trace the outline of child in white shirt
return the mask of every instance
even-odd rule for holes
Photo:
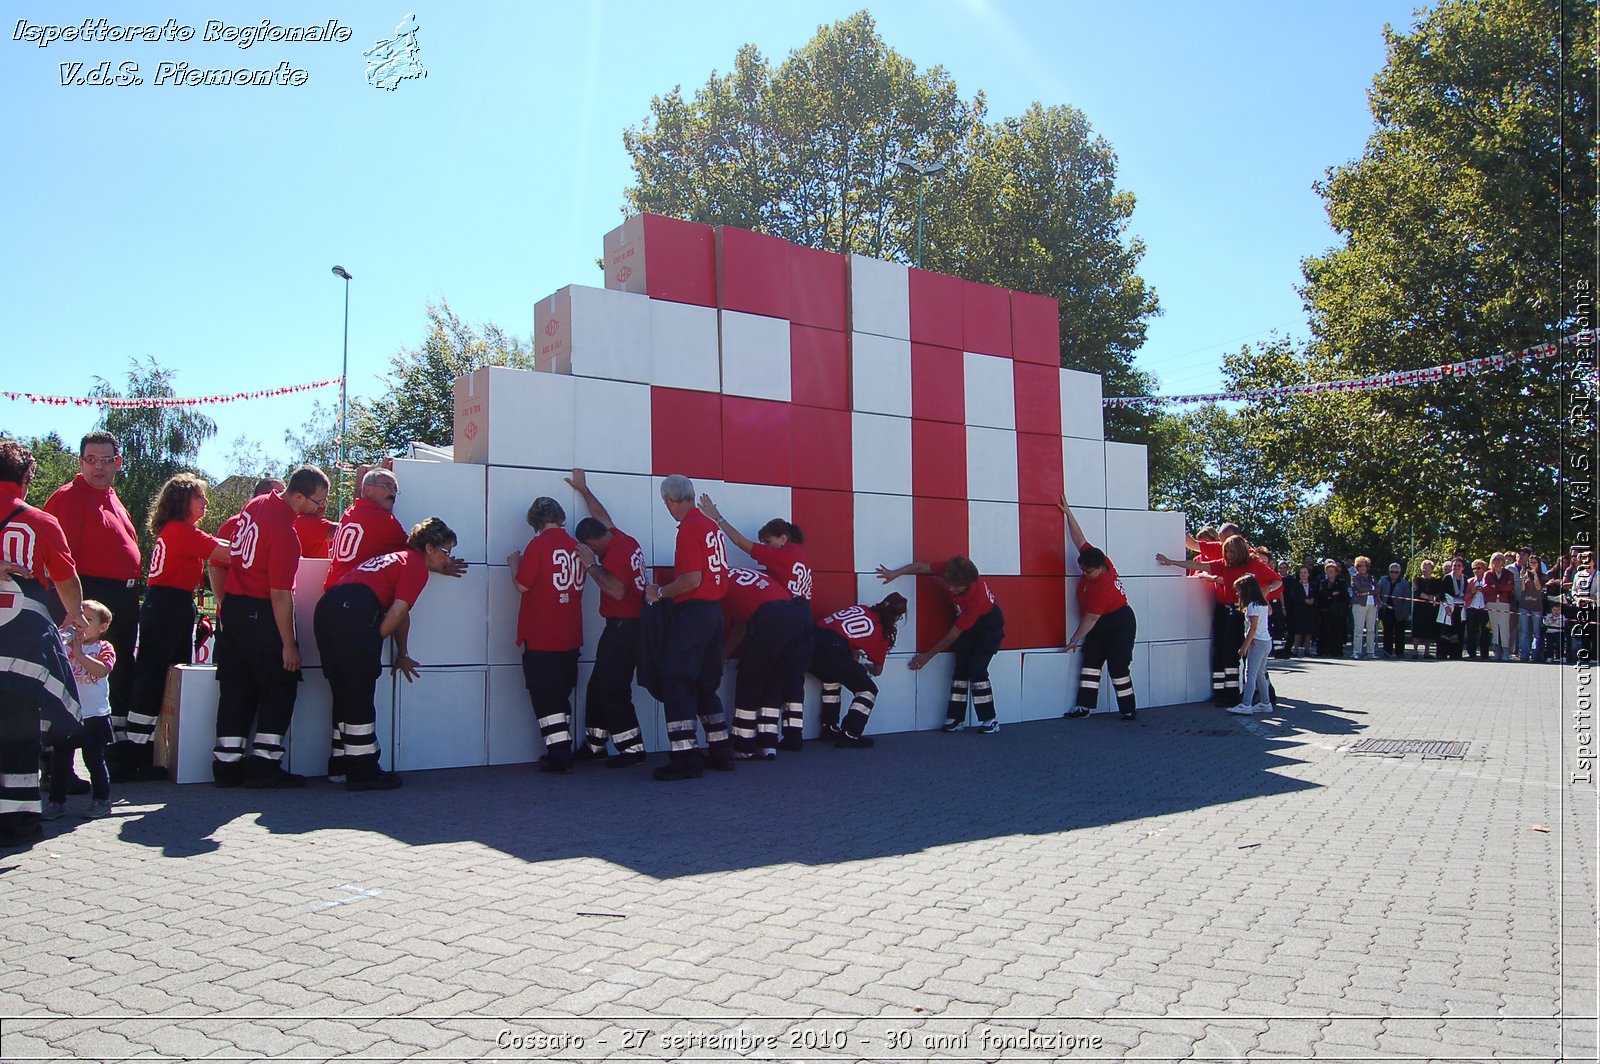
[[[1273,642],[1269,630],[1270,610],[1259,583],[1254,576],[1244,575],[1233,584],[1245,613],[1245,634],[1239,653],[1242,663],[1240,684],[1241,700],[1239,706],[1228,707],[1228,712],[1237,715],[1267,714],[1273,711],[1266,665]]]
[[[63,642],[78,690],[82,712],[81,729],[72,740],[55,744],[49,799],[42,804],[42,820],[53,820],[63,815],[68,781],[72,777],[73,753],[81,749],[91,785],[91,802],[86,814],[90,818],[104,817],[110,813],[109,777],[104,750],[113,741],[107,678],[115,665],[116,655],[111,643],[101,638],[113,619],[111,611],[97,600],[83,600],[82,609],[89,626],[81,632],[63,630]]]

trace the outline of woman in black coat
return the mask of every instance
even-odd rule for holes
[[[1351,601],[1348,579],[1341,572],[1337,562],[1330,560],[1325,565],[1325,579],[1322,586],[1322,598],[1319,603],[1320,627],[1318,642],[1318,656],[1325,658],[1338,658],[1342,656],[1344,643],[1348,632]]]
[[[1293,651],[1302,657],[1310,655],[1311,645],[1319,627],[1320,586],[1313,576],[1310,567],[1301,565],[1297,576],[1284,582],[1284,598],[1289,614],[1290,629],[1293,634]]]

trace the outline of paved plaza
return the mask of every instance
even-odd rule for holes
[[[1248,720],[1203,705],[1147,710],[1131,725],[1110,716],[1009,726],[996,736],[926,733],[882,737],[869,752],[809,743],[804,752],[675,785],[593,765],[559,778],[518,766],[410,774],[400,792],[351,794],[318,779],[296,793],[153,784],[119,787],[109,820],[59,819],[32,849],[0,853],[0,1059],[634,1059],[639,1060],[1596,1059],[1596,788],[1574,782],[1578,670],[1520,664],[1316,661],[1274,662],[1282,713]],[[1350,748],[1365,738],[1468,742],[1463,759],[1361,755]]]

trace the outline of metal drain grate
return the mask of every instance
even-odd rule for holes
[[[1447,758],[1462,759],[1469,748],[1470,742],[1435,740],[1410,740],[1369,738],[1361,740],[1349,749],[1349,753],[1396,757],[1403,757],[1410,754],[1420,754],[1424,759]]]

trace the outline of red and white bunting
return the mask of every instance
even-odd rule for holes
[[[25,400],[37,405],[88,407],[99,407],[117,409],[191,407],[221,404],[300,393],[339,384],[343,378],[332,378],[288,386],[219,395],[188,397],[111,397],[44,395],[27,392],[0,390],[0,398],[12,400]]]
[[[1562,344],[1594,341],[1596,334],[1593,330],[1586,330],[1564,338],[1560,341],[1541,344],[1516,352],[1502,353],[1451,364],[1411,370],[1395,371],[1342,381],[1313,382],[1262,389],[1175,396],[1141,396],[1104,398],[1104,407],[1126,407],[1261,400],[1328,392],[1350,392],[1384,387],[1413,386],[1465,375],[1474,375],[1491,370],[1500,370],[1519,361],[1531,361],[1556,356]]]

